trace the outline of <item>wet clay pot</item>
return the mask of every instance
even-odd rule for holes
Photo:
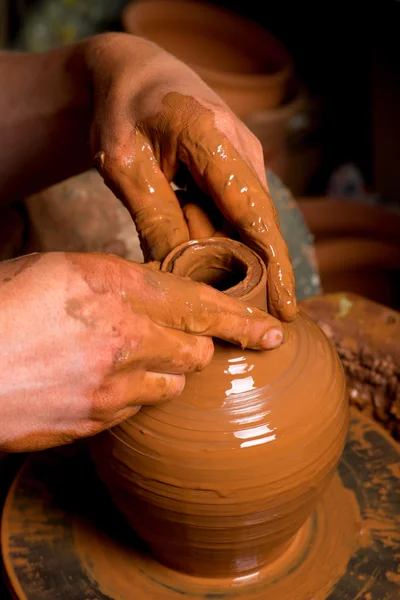
[[[209,577],[246,576],[295,548],[297,536],[332,478],[343,449],[348,425],[348,404],[343,371],[335,350],[320,329],[306,315],[300,314],[293,323],[284,325],[285,341],[279,349],[262,353],[215,341],[215,355],[210,365],[201,372],[189,374],[183,394],[173,401],[152,407],[145,407],[133,418],[93,438],[90,443],[94,462],[114,501],[132,527],[149,546],[154,556],[164,565],[188,574]],[[252,306],[265,307],[266,285],[266,269],[256,254],[238,242],[220,238],[190,242],[175,249],[163,262],[163,270],[210,284],[245,302],[250,312]]]
[[[265,29],[256,23],[246,19],[234,12],[202,2],[158,0],[132,2],[125,7],[122,15],[122,24],[125,31],[151,40],[190,66],[230,107],[238,116],[242,117],[252,112],[277,107],[285,97],[287,84],[293,72],[293,64],[289,54],[280,42]]]

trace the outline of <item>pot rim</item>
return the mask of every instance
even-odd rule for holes
[[[223,237],[208,237],[188,241],[181,244],[171,250],[161,263],[161,271],[174,273],[174,262],[188,252],[190,265],[190,257],[193,256],[192,265],[195,266],[197,257],[215,257],[214,251],[224,255],[230,260],[244,268],[244,276],[233,285],[223,290],[226,295],[237,298],[244,302],[250,303],[256,299],[254,306],[266,310],[267,276],[267,267],[259,255],[253,250],[241,242]],[[196,257],[190,252],[197,244]],[[182,276],[190,277],[190,273],[186,275],[178,273]],[[207,280],[202,282],[211,285]]]

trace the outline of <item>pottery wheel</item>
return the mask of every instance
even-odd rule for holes
[[[9,492],[4,509],[1,528],[3,554],[7,579],[13,596],[19,600],[170,600],[186,598],[214,600],[321,600],[400,600],[400,452],[395,443],[370,420],[353,415],[347,443],[337,476],[312,516],[293,543],[297,546],[290,560],[279,561],[266,571],[229,582],[216,580],[194,578],[176,573],[156,563],[141,542],[135,538],[112,505],[105,490],[95,476],[83,446],[77,445],[66,451],[50,451],[31,455],[20,470]],[[348,556],[342,551],[344,564],[341,573],[335,571],[334,562],[339,546],[350,548]]]

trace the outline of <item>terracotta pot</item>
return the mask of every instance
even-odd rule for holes
[[[150,39],[192,67],[208,85],[218,93],[236,114],[242,117],[249,113],[278,106],[285,97],[287,84],[292,74],[293,68],[291,57],[281,43],[265,29],[254,22],[248,20],[233,12],[206,3],[162,0],[154,0],[142,2],[134,2],[126,6],[122,14],[122,23],[125,31]]]
[[[315,239],[315,248],[322,285],[325,293],[346,291],[357,293],[377,302],[396,308],[400,308],[400,292],[398,283],[400,275],[400,215],[379,206],[374,206],[344,200],[322,198],[324,199],[299,199],[299,207]]]
[[[300,209],[310,229],[317,240],[335,238],[343,236],[352,237],[365,237],[399,242],[400,222],[400,215],[382,206],[371,205],[341,198],[312,197],[310,198],[297,198]]]
[[[93,438],[89,445],[99,474],[107,486],[114,501],[135,531],[149,544],[153,553],[163,564],[185,573],[209,577],[244,575],[281,556],[295,544],[297,533],[310,515],[334,473],[344,445],[348,423],[348,405],[343,371],[335,350],[321,330],[302,313],[293,323],[285,325],[285,341],[279,349],[263,353],[245,350],[216,340],[214,359],[203,372],[189,375],[183,394],[176,400],[153,407],[145,407],[133,418]],[[163,270],[210,283],[232,296],[240,298],[249,306],[265,306],[266,269],[257,255],[242,244],[219,238],[184,244],[169,254],[162,266]]]
[[[295,117],[300,114],[305,104],[305,94],[299,87],[283,104],[275,108],[254,112],[243,118],[244,122],[248,127],[257,137],[261,143],[263,149],[265,166],[271,170],[285,183],[288,175],[288,153],[287,144],[290,122]]]
[[[322,161],[322,147],[316,136],[319,126],[317,101],[310,98],[308,94],[298,82],[293,82],[287,98],[279,107],[251,114],[243,118],[244,122],[260,141],[263,148],[265,166],[273,171],[294,194],[303,194],[306,190]]]

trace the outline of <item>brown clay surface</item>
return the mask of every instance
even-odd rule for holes
[[[398,600],[400,596],[398,561],[400,550],[400,517],[398,513],[400,498],[400,460],[398,446],[370,420],[354,413],[347,442],[339,468],[340,481],[336,476],[315,511],[284,557],[266,569],[250,577],[227,581],[195,578],[176,573],[155,563],[143,545],[132,534],[113,506],[93,473],[83,446],[76,444],[68,448],[32,454],[16,478],[9,492],[2,520],[2,546],[7,574],[11,582],[14,597],[20,600],[142,600],[160,600],[220,598],[224,600],[339,600]]]
[[[348,385],[351,404],[380,423],[392,434],[395,439],[400,440],[400,316],[399,312],[360,296],[348,293],[342,293],[304,300],[301,309],[318,324],[330,340],[335,344],[345,370]]]
[[[293,323],[283,324],[284,342],[276,351],[255,352],[216,342],[213,361],[203,371],[188,375],[184,392],[175,401],[154,407],[145,407],[132,419],[92,439],[91,446],[95,463],[115,502],[138,534],[149,543],[156,556],[166,565],[189,574],[215,576],[248,575],[280,556],[309,516],[332,477],[343,449],[348,422],[348,405],[343,372],[335,350],[320,330],[305,316],[299,315]],[[220,239],[192,242],[178,248],[165,259],[161,269],[185,276],[194,276],[221,286],[228,276],[227,295],[238,293],[246,301],[250,315],[258,301],[265,302],[265,268],[256,255],[237,242]]]
[[[159,600],[174,600],[179,592],[182,597],[197,598],[218,597],[218,593],[224,598],[239,598],[243,600],[265,600],[266,596],[271,600],[301,600],[312,597],[316,600],[323,600],[332,586],[345,571],[348,561],[360,541],[361,523],[359,510],[351,491],[344,489],[337,474],[311,518],[298,533],[285,554],[263,569],[243,577],[215,579],[179,574],[159,563],[142,549],[119,546],[110,538],[93,528],[77,523],[74,533],[78,553],[87,569],[95,580],[99,582],[102,590],[113,598],[130,598],[129,594],[135,589],[135,600],[148,600],[153,597]]]

